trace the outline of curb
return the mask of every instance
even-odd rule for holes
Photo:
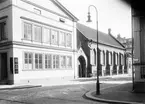
[[[144,103],[132,102],[124,101],[112,100],[100,98],[92,96],[92,93],[96,91],[90,91],[86,93],[85,92],[85,97],[91,100],[102,102],[110,103],[119,104],[142,104]]]
[[[23,86],[18,86],[6,88],[0,88],[0,90],[11,90],[20,89],[31,88],[38,87],[42,87],[42,85],[25,85]]]

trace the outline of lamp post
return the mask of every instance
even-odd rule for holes
[[[97,72],[97,76],[96,89],[96,95],[99,95],[100,94],[100,90],[99,77],[99,57],[98,56],[99,56],[98,52],[99,54],[98,43],[98,37],[99,39],[98,34],[98,13],[97,9],[94,5],[90,5],[88,8],[88,18],[87,22],[92,22],[90,14],[90,7],[91,7],[95,8],[96,12],[96,25],[97,33],[96,31],[97,40],[97,68],[96,66]]]

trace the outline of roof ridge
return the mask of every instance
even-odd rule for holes
[[[124,48],[126,47],[119,41],[111,34],[108,34],[116,41]]]
[[[79,24],[87,28],[91,29],[95,31],[97,31],[97,29],[92,28],[83,24],[79,23],[76,24]],[[109,35],[106,33],[98,30],[98,32],[102,33],[106,35]]]

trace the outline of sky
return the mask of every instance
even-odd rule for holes
[[[78,22],[85,25],[90,27],[96,29],[96,19],[98,16],[98,30],[104,32],[104,33],[108,33],[108,28],[111,28],[111,32],[113,36],[117,37],[117,36],[119,33],[121,37],[131,38],[131,8],[129,7],[120,0],[58,0],[61,4],[67,8],[70,12],[76,16],[79,20]],[[96,13],[97,13],[93,7],[90,8],[91,17],[92,21],[91,23],[87,23],[87,17],[88,9],[89,5],[93,5],[97,8],[98,14],[97,16]]]

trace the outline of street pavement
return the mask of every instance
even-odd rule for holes
[[[103,103],[102,103],[86,99],[84,95],[84,94],[92,89],[95,89],[95,87],[94,83],[90,83],[92,84],[86,84],[68,85],[62,86],[44,87],[24,89],[2,90],[0,90],[0,99],[2,99],[1,104],[35,104],[105,104]],[[114,86],[116,86],[116,84],[101,84],[101,88],[106,88]],[[9,101],[11,102],[7,103]],[[6,102],[3,101],[8,101]]]
[[[66,82],[65,84],[58,85],[60,84],[54,84],[53,82],[52,87],[50,83],[47,86],[47,84],[41,87],[36,86],[32,87],[33,86],[28,87],[24,87],[24,89],[22,85],[22,88],[19,86],[8,87],[8,89],[2,89],[5,87],[1,87],[0,90],[0,104],[106,104],[106,103],[90,100],[85,97],[85,95],[86,93],[96,89],[96,79],[87,79],[83,78],[85,79],[79,79],[69,82],[70,83]],[[100,78],[100,88],[104,90],[107,88],[112,88],[116,86],[119,86],[130,81],[131,81],[131,77],[125,77],[127,78],[121,77],[111,78],[113,77],[107,78],[107,77],[105,78]],[[119,82],[121,83],[118,83]],[[101,91],[102,93],[102,90]]]

